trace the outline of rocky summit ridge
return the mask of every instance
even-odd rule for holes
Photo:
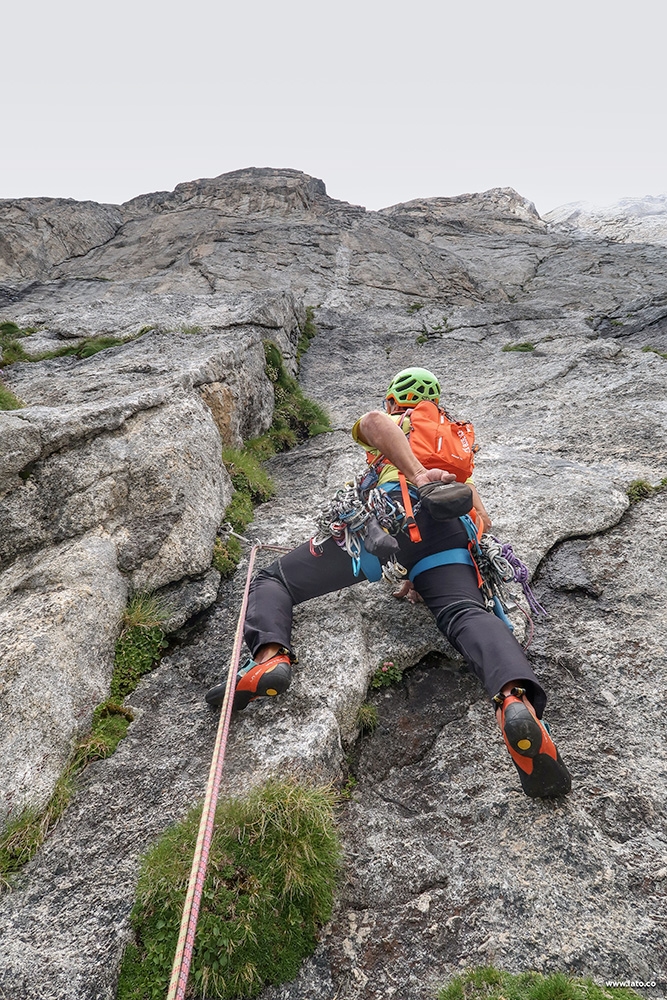
[[[318,333],[298,368],[302,389],[329,411],[333,429],[270,461],[278,496],[257,509],[251,535],[283,546],[312,535],[318,506],[361,466],[348,430],[360,412],[376,407],[393,372],[416,363],[439,373],[450,412],[473,420],[481,446],[475,478],[500,538],[511,541],[532,572],[535,592],[550,614],[537,624],[529,653],[551,693],[547,717],[574,779],[566,801],[536,802],[523,797],[485,699],[422,608],[397,604],[383,585],[366,584],[298,608],[294,625],[299,661],[290,691],[273,704],[255,703],[233,720],[225,791],[242,791],[271,773],[313,773],[339,783],[351,767],[358,781],[341,818],[346,858],[335,915],[294,983],[265,990],[264,1000],[407,998],[425,1000],[459,968],[491,962],[514,971],[560,969],[596,979],[658,982],[646,996],[664,996],[667,983],[665,749],[667,490],[627,490],[639,480],[658,488],[667,475],[667,247],[661,230],[665,199],[604,215],[568,208],[543,218],[512,189],[415,201],[374,212],[328,198],[323,182],[294,170],[247,169],[112,206],[53,199],[0,200],[0,321],[30,331],[20,344],[30,358],[103,335],[120,342],[90,358],[62,357],[5,364],[1,381],[25,406],[0,414],[0,821],[47,800],[77,738],[109,691],[114,646],[128,595],[145,590],[168,593],[175,609],[169,653],[127,700],[136,718],[115,754],[83,771],[73,802],[42,849],[0,901],[0,995],[15,1000],[100,1000],[114,997],[141,853],[163,829],[202,796],[217,725],[202,696],[228,663],[244,570],[224,584],[210,564],[214,539],[233,491],[220,452],[266,430],[273,416],[273,388],[265,373],[263,340],[275,341],[293,373],[306,307],[313,307]],[[406,670],[402,685],[373,695],[381,720],[375,734],[360,736],[357,715],[378,662],[390,658]]]

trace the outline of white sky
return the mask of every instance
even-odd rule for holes
[[[118,0],[103,4],[88,0],[22,0],[3,11],[3,77],[0,110],[0,198],[49,195],[118,203],[145,192],[172,189],[177,183],[249,166],[291,167],[324,179],[329,195],[374,209],[416,197],[447,196],[499,186],[512,186],[544,212],[561,204],[580,200],[605,205],[625,196],[667,193],[667,82],[665,49],[667,5],[663,0],[557,0],[456,0],[336,0],[189,0]]]

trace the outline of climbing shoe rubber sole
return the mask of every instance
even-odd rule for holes
[[[285,692],[291,681],[291,669],[289,656],[281,653],[260,664],[251,661],[238,672],[233,704],[233,711],[243,710],[253,699],[264,697],[272,697]],[[226,679],[209,690],[205,696],[206,703],[216,708],[223,704],[226,687]]]
[[[571,777],[557,749],[544,725],[539,722],[521,699],[511,695],[506,697],[501,707],[501,721],[504,740],[517,769],[524,792],[530,797],[552,797],[566,795],[571,789]]]

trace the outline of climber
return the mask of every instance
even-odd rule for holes
[[[352,428],[352,438],[366,450],[370,468],[376,470],[380,489],[389,492],[406,510],[404,529],[389,539],[411,580],[396,596],[420,596],[434,616],[440,630],[465,659],[490,696],[504,740],[527,795],[541,797],[565,794],[570,788],[570,776],[541,720],[547,697],[519,644],[501,619],[487,609],[480,592],[480,580],[467,550],[469,538],[459,514],[469,510],[482,530],[488,530],[492,523],[473,483],[440,468],[426,468],[412,450],[408,434],[419,402],[427,399],[438,405],[441,392],[437,378],[426,369],[410,368],[398,373],[388,387],[383,411],[366,412]],[[362,561],[360,570],[333,536],[320,541],[313,539],[288,552],[258,574],[252,582],[243,636],[253,658],[239,671],[233,708],[243,709],[253,699],[283,693],[289,686],[294,655],[290,644],[293,606],[348,586],[368,577]],[[207,693],[206,702],[215,706],[223,701],[225,684],[221,682]]]

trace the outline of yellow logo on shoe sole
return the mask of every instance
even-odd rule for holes
[[[528,739],[523,739],[518,741],[517,745],[520,750],[527,750],[531,748],[532,742]]]
[[[277,690],[275,689],[267,689],[265,693],[269,696],[274,696],[278,694]]]

